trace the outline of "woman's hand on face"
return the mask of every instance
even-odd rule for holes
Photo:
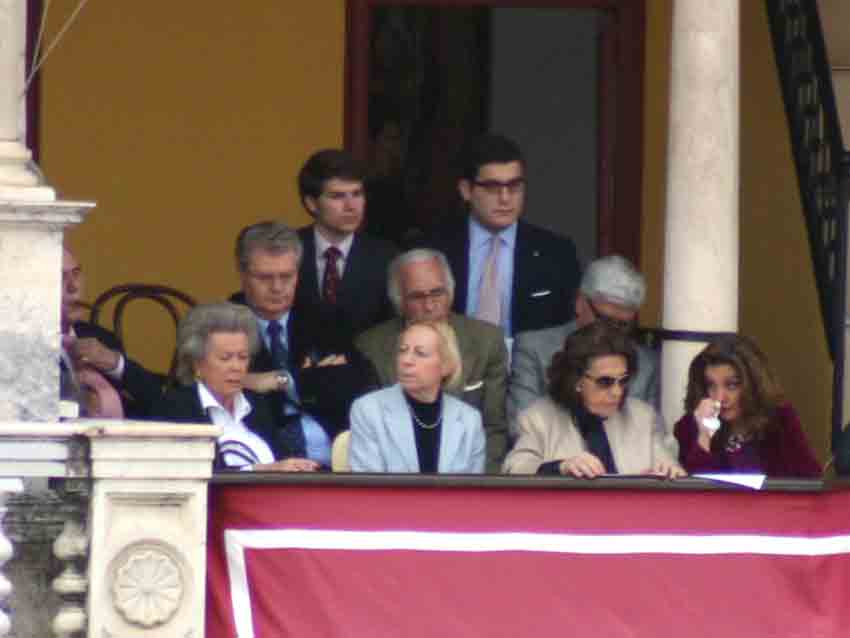
[[[602,462],[594,455],[584,451],[583,453],[562,461],[560,465],[560,473],[563,475],[570,475],[579,478],[594,478],[605,474],[605,468]]]
[[[645,472],[645,474],[663,477],[669,479],[682,478],[687,476],[687,473],[676,463],[668,461],[659,461],[650,469]]]
[[[693,415],[698,427],[698,444],[706,451],[710,451],[712,437],[716,431],[716,428],[707,427],[704,422],[705,419],[717,419],[720,411],[720,402],[710,398],[703,398],[694,411]]]
[[[318,471],[320,465],[315,461],[305,458],[292,457],[272,463],[264,464],[257,464],[253,466],[254,471],[287,472],[313,472]]]
[[[693,416],[701,426],[702,419],[709,418],[715,418],[719,414],[720,408],[719,402],[713,399],[707,397],[702,399],[694,411]]]

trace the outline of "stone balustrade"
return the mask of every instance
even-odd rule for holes
[[[81,636],[179,638],[203,636],[206,546],[207,488],[218,427],[83,419],[60,423],[0,423],[0,636],[75,638]]]

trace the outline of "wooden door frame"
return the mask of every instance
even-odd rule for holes
[[[621,254],[639,265],[641,248],[643,137],[643,104],[645,0],[535,0],[533,8],[597,9],[610,11],[614,22],[614,37],[600,46],[599,116],[598,169],[598,234],[597,251],[600,256],[615,253]],[[371,10],[376,7],[412,5],[439,8],[462,7],[528,7],[518,0],[347,0],[344,132],[346,149],[364,159],[369,145],[368,115],[371,20]]]

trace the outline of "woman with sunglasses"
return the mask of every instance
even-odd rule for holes
[[[677,447],[674,439],[667,433],[660,416],[652,406],[640,400],[627,397],[629,377],[636,372],[636,349],[628,336],[604,322],[596,321],[567,336],[562,350],[555,354],[548,371],[548,395],[535,401],[518,416],[519,436],[516,445],[506,458],[502,471],[512,474],[558,474],[581,478],[593,478],[606,474],[650,474],[673,478],[686,475],[676,460]]]
[[[718,338],[707,346],[690,364],[685,406],[687,414],[676,423],[675,432],[680,448],[680,461],[689,472],[754,472],[770,476],[817,477],[821,475],[821,467],[808,444],[795,410],[784,398],[781,388],[763,353],[751,339],[734,334]]]

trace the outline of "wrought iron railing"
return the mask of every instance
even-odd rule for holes
[[[786,110],[823,319],[830,352],[834,362],[833,423],[833,449],[841,430],[844,376],[844,338],[845,332],[848,187],[848,156],[843,142],[821,24],[816,0],[766,0],[779,74]]]

